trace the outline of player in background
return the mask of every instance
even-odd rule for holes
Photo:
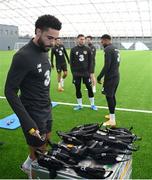
[[[94,95],[92,89],[90,76],[91,72],[92,64],[92,58],[91,51],[89,47],[85,46],[85,38],[83,34],[79,34],[77,37],[77,45],[71,49],[70,56],[70,64],[71,70],[73,77],[73,82],[75,86],[76,92],[77,102],[78,104],[75,108],[74,106],[74,110],[78,110],[82,109],[82,100],[81,85],[82,80],[88,91],[88,95],[90,102],[92,111],[93,110],[97,110],[97,108],[94,103]]]
[[[119,51],[112,43],[112,39],[110,35],[106,34],[104,34],[101,38],[101,44],[103,45],[104,49],[104,66],[101,71],[97,78],[98,83],[101,83],[101,79],[104,78],[102,93],[106,96],[106,98],[109,110],[109,115],[106,115],[105,118],[109,120],[102,125],[107,126],[116,126],[115,114],[116,100],[116,96],[115,96],[117,88],[119,84],[120,75],[119,72],[120,56]]]
[[[91,75],[91,79],[92,85],[93,93],[96,93],[96,84],[95,69],[95,63],[96,59],[95,61],[96,55],[96,49],[92,42],[92,38],[93,40],[92,36],[87,36],[86,39],[86,43],[91,50],[92,58],[93,63],[92,61]]]
[[[67,76],[67,64],[65,58],[66,57],[68,63],[69,63],[69,59],[68,55],[64,46],[61,42],[61,39],[58,37],[55,41],[55,46],[52,48],[51,53],[51,65],[53,69],[54,67],[54,62],[53,64],[54,56],[55,54],[56,66],[57,73],[58,87],[58,91],[60,92],[64,91],[64,80]],[[62,73],[63,71],[63,75]]]

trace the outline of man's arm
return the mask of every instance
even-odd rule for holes
[[[63,50],[65,55],[68,62],[69,65],[70,60],[69,62],[69,58],[66,50],[64,46],[64,49]]]
[[[70,63],[71,71],[73,74],[73,70],[74,58],[74,52],[73,51],[75,50],[71,49],[70,54]]]
[[[19,88],[22,81],[28,72],[29,71],[28,64],[25,58],[20,55],[15,55],[12,62],[10,69],[8,73],[6,82],[5,87],[5,95],[11,107],[18,117],[20,121],[21,125],[24,129],[26,131],[28,131],[33,128],[33,129],[37,129],[37,126],[28,113],[24,107],[18,95]]]
[[[96,48],[94,46],[94,58],[96,58]]]
[[[90,48],[88,48],[88,70],[89,74],[91,74],[93,62],[93,56],[92,56]]]
[[[92,56],[92,62],[91,73],[94,73],[94,66],[96,53],[96,49],[93,45]],[[93,52],[93,50],[94,50],[94,51]]]
[[[110,67],[112,57],[110,56],[112,56],[110,51],[106,50],[108,51],[105,51],[104,64],[104,66],[101,71],[97,78],[97,81],[100,82],[100,81],[103,77],[108,71]]]

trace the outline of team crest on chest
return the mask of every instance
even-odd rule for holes
[[[83,51],[83,55],[84,53],[86,56],[87,52],[88,51]]]
[[[78,55],[78,51],[76,51],[76,55]]]

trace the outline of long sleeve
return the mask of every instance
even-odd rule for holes
[[[69,64],[69,61],[70,63],[69,58],[67,52],[64,46],[64,53]]]
[[[92,66],[93,62],[91,51],[92,50],[88,49],[88,72],[91,73]]]
[[[112,56],[111,52],[107,51],[105,51],[104,64],[104,66],[101,71],[97,78],[98,81],[102,80],[100,79],[104,77],[102,76],[105,76],[109,70],[112,58],[111,54]]]
[[[96,47],[94,50],[94,60],[96,56]]]
[[[21,84],[24,78],[29,71],[30,70],[28,66],[29,66],[25,58],[18,54],[13,57],[13,60],[9,71],[8,74],[5,86],[5,95],[11,107],[18,117],[20,121],[21,125],[24,129],[25,131],[29,131],[32,127],[33,128],[37,129],[37,126],[28,113],[24,107],[19,97],[18,92]]]
[[[94,73],[95,61],[96,52],[96,48],[92,45],[88,47],[91,49],[92,60],[91,73]]]
[[[71,49],[70,56],[70,63],[71,71],[73,74],[73,68],[74,60],[74,56],[73,49]]]

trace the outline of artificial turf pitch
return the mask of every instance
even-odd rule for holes
[[[152,100],[151,96],[152,88],[152,75],[151,71],[152,67],[152,51],[121,51],[121,58],[120,71],[121,79],[117,93],[117,107],[152,111]],[[140,145],[140,151],[133,153],[132,179],[148,179],[152,178],[152,164],[151,166],[152,158],[151,152],[152,146],[151,140],[152,132],[152,113],[131,112],[123,111],[116,111],[116,118],[118,126],[128,128],[133,126],[133,132],[142,137],[142,141],[137,143]],[[28,149],[21,128],[16,129],[18,130],[8,130],[0,129],[0,141],[2,141],[6,144],[0,146],[0,178],[17,179],[24,179],[28,177],[19,169],[20,164],[25,160],[28,154]],[[93,111],[89,108],[84,108],[80,111],[74,111],[72,106],[59,105],[53,109],[53,120],[52,142],[59,142],[59,137],[55,134],[56,130],[66,131],[77,125],[85,123],[102,122],[104,121],[104,115],[109,112],[105,109],[100,109],[97,111]],[[68,71],[68,76],[65,82],[65,88],[64,92],[60,93],[57,90],[56,70],[52,70],[51,77],[51,97],[53,101],[72,103],[76,103],[75,92],[70,71]],[[6,75],[8,71],[14,51],[0,51],[0,96],[4,96],[4,86],[6,78]],[[5,117],[13,113],[10,107],[5,99],[0,99],[0,119]],[[95,95],[95,104],[101,106],[107,106],[105,98],[101,93],[101,86],[97,84],[97,92]],[[97,51],[96,64],[96,75],[98,75],[103,64],[103,51]],[[89,104],[89,101],[87,97],[87,92],[82,84],[83,104]]]

